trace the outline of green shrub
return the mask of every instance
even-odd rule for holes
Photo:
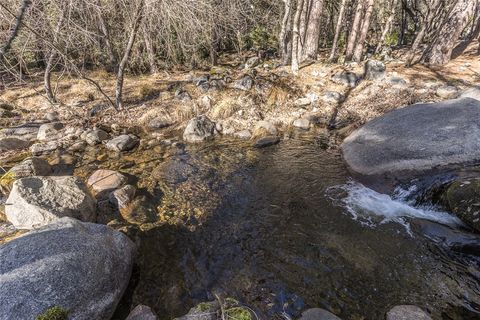
[[[270,32],[264,26],[256,25],[249,34],[246,41],[248,46],[256,50],[264,50],[278,47],[278,41],[274,33]]]
[[[55,306],[48,309],[43,313],[36,318],[36,320],[67,320],[68,318],[68,311],[58,306]]]

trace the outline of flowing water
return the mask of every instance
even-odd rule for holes
[[[352,181],[337,150],[326,150],[322,141],[313,136],[299,136],[259,151],[239,142],[224,140],[200,146],[187,146],[158,159],[150,158],[136,175],[150,203],[154,201],[163,223],[156,222],[145,225],[133,235],[139,245],[138,264],[123,308],[141,302],[155,309],[163,320],[182,315],[199,302],[214,300],[216,295],[235,298],[254,309],[260,319],[283,319],[294,318],[307,307],[320,307],[330,310],[345,319],[384,319],[385,311],[397,304],[415,304],[431,312],[436,319],[480,319],[479,240],[477,236],[467,232],[457,218],[434,207],[416,207],[406,199],[415,189],[400,190],[392,197],[378,193]]]

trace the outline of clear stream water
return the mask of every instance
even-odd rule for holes
[[[299,136],[259,151],[237,141],[223,140],[200,146],[189,146],[172,153],[162,160],[149,160],[138,179],[159,192],[150,192],[150,197],[166,212],[182,212],[179,223],[155,224],[134,236],[140,246],[137,267],[128,293],[119,310],[128,308],[131,304],[142,303],[154,308],[162,320],[184,314],[197,303],[216,299],[215,295],[236,298],[256,311],[260,319],[287,319],[286,315],[295,318],[307,307],[320,307],[330,310],[344,319],[383,319],[386,311],[397,304],[415,304],[431,312],[435,319],[480,319],[480,265],[478,236],[467,232],[456,217],[433,207],[415,207],[407,199],[416,188],[398,189],[394,196],[383,195],[352,181],[337,150],[324,150],[324,144],[313,136]],[[156,179],[162,184],[144,182]]]

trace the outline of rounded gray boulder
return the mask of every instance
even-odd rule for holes
[[[129,282],[134,258],[134,245],[125,235],[106,226],[92,223],[84,223],[71,218],[62,218],[48,225],[25,234],[0,246],[0,302],[0,319],[33,319],[53,307],[59,307],[68,311],[70,320],[110,319]]]
[[[417,104],[395,110],[369,122],[346,138],[341,147],[344,159],[350,170],[361,177],[391,176],[397,178],[406,173],[419,173],[440,168],[450,168],[455,166],[468,164],[480,160],[480,101],[468,98],[464,98],[429,104]]]

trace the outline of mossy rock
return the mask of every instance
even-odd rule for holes
[[[469,179],[471,180],[454,181],[448,188],[445,194],[445,200],[450,210],[454,213],[466,224],[480,232],[480,179]]]
[[[36,320],[67,320],[68,318],[68,311],[60,307],[56,306],[53,307],[48,309],[43,313],[36,318]]]
[[[243,307],[236,307],[226,310],[227,318],[233,320],[253,320],[251,312],[247,309]]]

